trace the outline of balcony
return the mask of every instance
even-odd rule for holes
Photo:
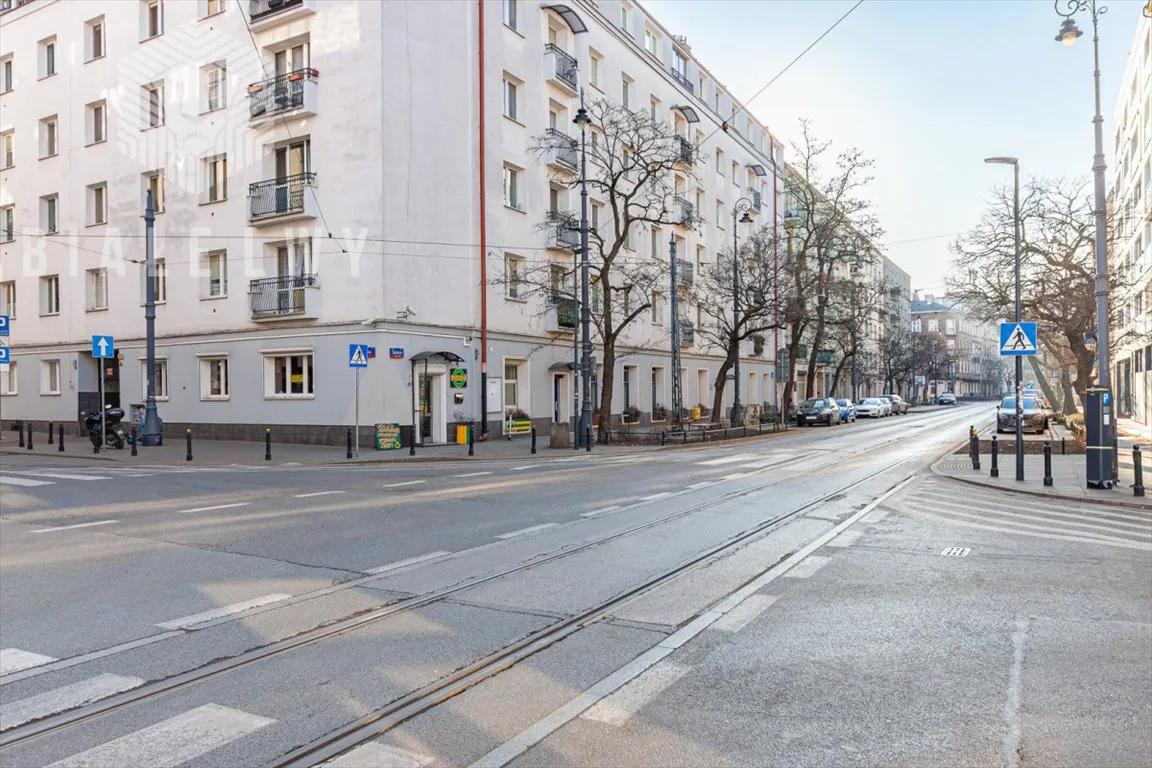
[[[544,61],[545,77],[551,83],[572,95],[577,95],[578,80],[577,73],[578,65],[576,59],[551,42],[545,45]]]
[[[578,167],[579,153],[579,146],[577,140],[554,128],[550,128],[545,131],[545,139],[548,145],[545,154],[545,160],[548,165],[564,169],[573,170]]]
[[[695,159],[695,145],[684,137],[678,135],[673,137],[675,143],[674,150],[677,154],[677,161],[683,164],[690,166],[694,165]]]
[[[550,333],[573,333],[577,323],[577,302],[572,297],[554,296],[549,299],[545,315],[546,331]]]
[[[569,212],[551,211],[546,216],[547,231],[546,242],[546,248],[579,252],[581,239],[578,220]]]
[[[250,127],[255,127],[265,124],[270,124],[275,117],[307,117],[317,115],[317,86],[318,70],[307,68],[280,75],[264,81],[251,84],[248,88],[248,94],[250,113]]]
[[[746,196],[752,203],[751,212],[760,212],[762,209],[762,196],[759,190],[750,187],[746,189]]]
[[[686,75],[682,73],[673,67],[671,67],[670,71],[674,79],[679,83],[690,93],[694,93],[694,84],[688,79]]]
[[[682,317],[680,321],[680,346],[685,347],[692,346],[695,341],[695,332],[694,325],[686,318]]]
[[[694,267],[691,261],[677,259],[677,285],[682,288],[694,285]]]
[[[291,276],[281,276],[251,280],[249,287],[251,314],[253,321],[268,321],[298,319],[319,319],[319,290],[318,279],[315,273]]]
[[[315,219],[319,213],[315,195],[315,173],[308,172],[285,177],[257,182],[249,185],[250,215],[250,224],[257,226],[267,222],[281,222],[305,219]]]
[[[250,28],[254,31],[259,31],[280,24],[295,20],[316,13],[316,6],[317,0],[249,0],[249,10]]]
[[[670,215],[670,219],[673,224],[686,227],[691,227],[695,220],[695,214],[694,205],[686,199],[678,195],[673,197]]]

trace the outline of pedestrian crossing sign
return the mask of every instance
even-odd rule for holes
[[[350,344],[349,355],[349,368],[364,368],[368,367],[368,349],[366,345]]]
[[[1035,322],[1008,322],[1000,324],[1000,356],[1025,356],[1037,354],[1037,326]]]

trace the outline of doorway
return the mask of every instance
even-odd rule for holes
[[[444,391],[444,369],[436,370],[430,367],[426,370],[418,370],[416,383],[417,389],[417,442],[423,445],[431,443],[445,443],[447,438],[446,431]]]
[[[303,206],[304,185],[301,176],[310,170],[310,142],[306,139],[275,148],[274,159],[276,186],[275,191],[275,212],[279,214],[301,210]]]

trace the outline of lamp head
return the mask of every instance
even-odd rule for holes
[[[1018,165],[1018,159],[1013,157],[992,157],[988,158],[985,158],[984,162],[990,164],[997,164]]]
[[[1077,26],[1075,22],[1072,18],[1066,18],[1062,23],[1061,27],[1055,39],[1063,44],[1067,47],[1071,47],[1083,33]]]
[[[573,121],[573,122],[583,128],[590,124],[591,120],[585,108],[580,106]]]
[[[741,223],[747,224],[752,223],[752,219],[747,211],[745,211],[739,221]]]

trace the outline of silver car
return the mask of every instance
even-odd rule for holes
[[[866,417],[879,418],[887,414],[887,406],[878,398],[867,398],[856,404],[857,417]]]
[[[893,394],[886,394],[882,396],[891,402],[892,410],[893,414],[906,414],[910,407],[908,402],[902,399],[899,395]]]

